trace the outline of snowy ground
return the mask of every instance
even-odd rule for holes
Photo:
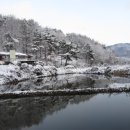
[[[113,75],[117,74],[118,75],[119,73],[119,77],[121,75],[129,75],[130,73],[130,65],[115,65],[111,66],[98,66],[88,67],[80,68],[76,68],[69,66],[71,67],[67,67],[57,68],[57,74],[115,74]]]
[[[35,79],[39,77],[45,77],[58,75],[75,74],[111,74],[119,76],[125,75],[129,75],[130,73],[130,65],[124,65],[122,66],[118,65],[106,67],[107,66],[100,66],[81,68],[77,68],[73,66],[69,65],[65,67],[57,68],[54,66],[43,66],[39,64],[38,64],[35,66],[29,65],[25,63],[20,66],[11,64],[7,65],[0,65],[0,84],[15,83],[28,79]]]
[[[0,65],[0,82],[1,86],[3,84],[13,83],[17,83],[24,80],[30,79],[34,79],[39,77],[40,76],[45,76],[43,77],[56,75],[57,70],[56,69],[54,66],[45,66],[37,65],[35,66],[29,65],[25,63],[20,66],[11,64],[7,65]]]

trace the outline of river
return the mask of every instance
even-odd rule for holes
[[[0,99],[0,130],[58,130],[99,130],[97,129],[104,130],[130,130],[130,93],[121,93],[119,94],[104,94],[84,95],[62,96],[53,96],[35,97],[31,97],[11,99]],[[78,75],[72,76],[70,75],[66,77],[57,77],[54,81],[54,79],[47,83],[47,82],[43,84],[43,80],[33,83],[32,84],[28,81],[23,83],[19,83],[22,85],[9,86],[5,86],[7,91],[14,91],[17,87],[26,89],[31,88],[30,84],[33,89],[49,89],[68,88],[74,89],[78,87],[78,88],[91,87],[91,88],[96,87],[109,87],[128,86],[130,83],[129,77],[110,77]],[[26,83],[26,87],[21,87],[25,85]],[[55,85],[54,83],[55,80]]]

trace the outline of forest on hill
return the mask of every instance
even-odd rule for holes
[[[25,53],[28,55],[32,55],[35,60],[43,61],[47,65],[64,66],[70,64],[77,66],[84,66],[89,65],[87,66],[96,65],[101,65],[105,63],[108,64],[114,64],[119,62],[110,48],[108,48],[104,45],[103,45],[91,38],[83,35],[72,33],[65,34],[60,30],[45,27],[41,27],[38,23],[31,19],[32,20],[20,19],[16,18],[13,16],[4,16],[0,15],[0,51],[8,51],[9,46],[10,48],[10,43],[6,40],[5,36],[9,35],[11,37],[20,41],[16,43],[15,46],[16,51],[19,52]]]

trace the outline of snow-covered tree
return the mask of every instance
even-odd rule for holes
[[[32,48],[32,52],[35,52],[36,56],[36,59],[38,59],[40,54],[40,58],[42,58],[41,49],[42,48],[40,48],[42,44],[42,39],[40,31],[39,33],[37,29],[34,33],[33,42]],[[39,51],[39,54],[38,53]]]
[[[16,39],[12,37],[10,33],[7,33],[4,35],[5,37],[4,47],[6,48],[6,51],[10,51],[11,50],[16,49],[15,46],[16,43],[18,43],[20,42]]]
[[[20,25],[19,30],[20,33],[19,36],[18,36],[21,41],[20,43],[22,44],[22,52],[26,53],[27,54],[31,53],[31,46],[33,42],[35,36],[34,35],[39,28],[37,25],[37,23],[36,23],[32,20],[27,20],[23,19],[25,20],[20,21]]]
[[[93,64],[94,60],[94,55],[93,51],[88,43],[86,46],[86,59],[88,64],[91,65]]]
[[[16,18],[12,16],[4,16],[0,15],[0,50],[3,51],[2,43],[5,43],[5,38],[4,34],[10,31],[10,35],[18,39],[19,40],[19,44],[15,44],[15,48],[20,52],[23,52],[28,54],[32,53],[37,59],[38,60],[42,60],[46,62],[46,64],[55,64],[55,58],[57,63],[59,59],[62,54],[61,60],[65,61],[62,65],[65,64],[66,58],[67,59],[67,63],[66,64],[73,63],[71,62],[80,63],[88,64],[113,63],[115,62],[115,57],[111,51],[106,47],[98,42],[86,36],[81,35],[72,33],[66,35],[60,30],[48,28],[43,28],[40,26],[33,20],[21,20]],[[87,49],[87,47],[86,48],[84,47],[88,45],[87,44],[90,46],[91,50]],[[93,52],[94,54],[94,59],[92,56]],[[38,32],[39,33],[35,35],[33,34]],[[73,60],[69,62],[68,63],[69,60]],[[40,40],[38,34],[39,36],[40,33],[40,36]],[[70,45],[67,44],[69,43]],[[54,58],[49,58],[52,57]]]
[[[0,20],[0,27],[2,27],[6,21],[6,18],[1,17]]]
[[[60,50],[61,55],[60,53],[62,59],[62,56],[65,60],[65,67],[68,63],[68,61],[71,61],[73,57],[74,58],[77,60],[78,57],[77,56],[78,52],[79,54],[78,48],[75,47],[72,43],[73,42],[67,41],[64,41],[60,42],[61,47],[60,45],[61,52]]]

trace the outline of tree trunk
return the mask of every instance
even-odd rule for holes
[[[67,55],[66,58],[65,67],[67,65],[68,57]]]
[[[47,66],[47,51],[45,46],[45,60]]]
[[[62,64],[62,55],[61,57],[61,66]]]

